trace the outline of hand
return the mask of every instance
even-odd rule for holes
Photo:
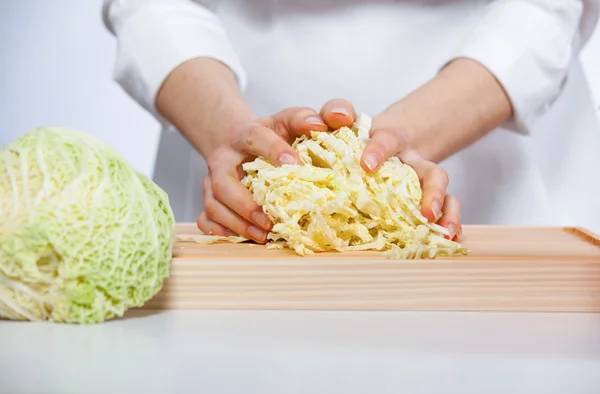
[[[312,130],[327,130],[326,126],[313,110],[301,108],[291,108],[272,116],[257,119],[234,128],[228,141],[207,158],[208,174],[203,184],[205,210],[198,219],[198,228],[205,233],[217,235],[240,235],[260,243],[265,243],[268,231],[272,228],[272,224],[267,216],[253,199],[252,195],[240,182],[244,175],[241,165],[260,155],[274,165],[297,164],[298,157],[289,143],[295,138]]]
[[[452,240],[459,239],[462,232],[462,227],[460,221],[460,202],[455,196],[445,193],[449,183],[449,177],[445,170],[433,162],[424,159],[413,145],[413,138],[408,129],[402,127],[402,120],[392,111],[385,111],[372,119],[371,138],[365,149],[361,158],[361,166],[366,172],[371,173],[377,171],[385,160],[395,155],[404,163],[412,167],[419,177],[423,191],[422,212],[425,217],[432,222],[436,222],[441,226],[447,228]],[[343,112],[350,115],[338,117],[338,125],[351,126],[355,120],[355,110],[350,102],[343,100],[335,100],[339,108],[338,113]]]
[[[299,163],[299,158],[290,145],[296,138],[311,131],[326,131],[330,128],[337,129],[355,117],[355,112],[348,112],[347,105],[340,105],[339,100],[332,100],[323,107],[320,114],[309,108],[290,108],[272,116],[256,119],[233,128],[226,143],[213,152],[207,159],[209,173],[203,183],[205,212],[200,215],[197,222],[198,228],[206,234],[221,235],[240,235],[260,243],[266,242],[268,231],[272,228],[272,224],[267,216],[253,199],[251,194],[240,182],[244,174],[241,165],[259,156],[263,157],[274,165],[293,164]]]

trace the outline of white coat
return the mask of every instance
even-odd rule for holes
[[[203,55],[221,60],[236,73],[248,103],[258,116],[272,114],[290,106],[309,106],[317,110],[330,98],[346,98],[361,112],[374,116],[434,76],[443,65],[456,56],[468,56],[480,62],[492,72],[507,91],[516,113],[514,118],[473,145],[440,164],[450,173],[449,192],[457,195],[462,204],[463,224],[578,225],[600,232],[600,130],[588,85],[577,55],[596,27],[600,5],[599,0],[284,0],[104,0],[103,21],[119,42],[114,78],[139,103],[164,124],[153,179],[168,192],[177,221],[194,221],[203,210],[202,181],[206,173],[206,163],[177,131],[157,113],[154,102],[157,91],[169,72],[186,60]]]

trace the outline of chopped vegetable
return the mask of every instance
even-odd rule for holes
[[[161,289],[163,281],[168,275],[175,235],[175,222],[166,193],[144,175],[137,172],[118,154],[98,139],[82,132],[64,128],[39,128],[23,135],[0,150],[0,318],[19,320],[43,320],[72,323],[95,323],[123,315],[129,308],[141,306]]]
[[[241,181],[252,193],[255,200],[275,224],[269,235],[268,248],[290,248],[300,255],[310,255],[316,252],[374,250],[383,251],[391,258],[411,259],[466,254],[466,249],[459,243],[443,238],[449,231],[434,223],[429,223],[421,212],[422,191],[418,177],[413,168],[403,163],[396,157],[389,158],[375,174],[367,174],[360,165],[361,155],[369,139],[371,120],[367,115],[360,115],[352,128],[344,127],[333,132],[312,132],[310,136],[302,136],[293,143],[293,147],[300,157],[302,164],[276,167],[260,157],[242,166],[247,174]]]

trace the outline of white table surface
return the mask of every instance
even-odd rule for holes
[[[0,321],[0,393],[95,394],[105,393],[150,394],[154,393],[193,394],[237,393],[242,394],[344,393],[387,394],[455,393],[492,394],[600,394],[600,314],[450,313],[251,311],[189,311],[149,312],[137,311],[128,318],[92,326],[74,326],[40,323]]]

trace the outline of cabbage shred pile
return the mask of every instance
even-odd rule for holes
[[[72,323],[97,323],[123,314],[130,307],[141,306],[161,289],[163,281],[168,275],[175,235],[175,222],[166,193],[145,176],[135,171],[114,151],[98,139],[79,131],[62,128],[39,128],[23,135],[0,151],[0,318],[19,320],[43,320]]]
[[[389,158],[375,174],[367,174],[360,165],[360,159],[369,137],[371,119],[363,113],[351,128],[343,127],[333,132],[312,132],[310,136],[302,136],[294,142],[293,147],[301,159],[301,164],[276,167],[260,157],[242,166],[247,174],[241,181],[252,192],[254,199],[275,224],[269,235],[268,248],[290,248],[300,255],[311,255],[316,252],[373,250],[384,251],[389,258],[404,259],[429,258],[467,254],[466,250],[460,243],[444,238],[448,233],[446,229],[434,223],[429,223],[421,212],[422,191],[418,177],[413,168],[403,163],[396,157]]]

